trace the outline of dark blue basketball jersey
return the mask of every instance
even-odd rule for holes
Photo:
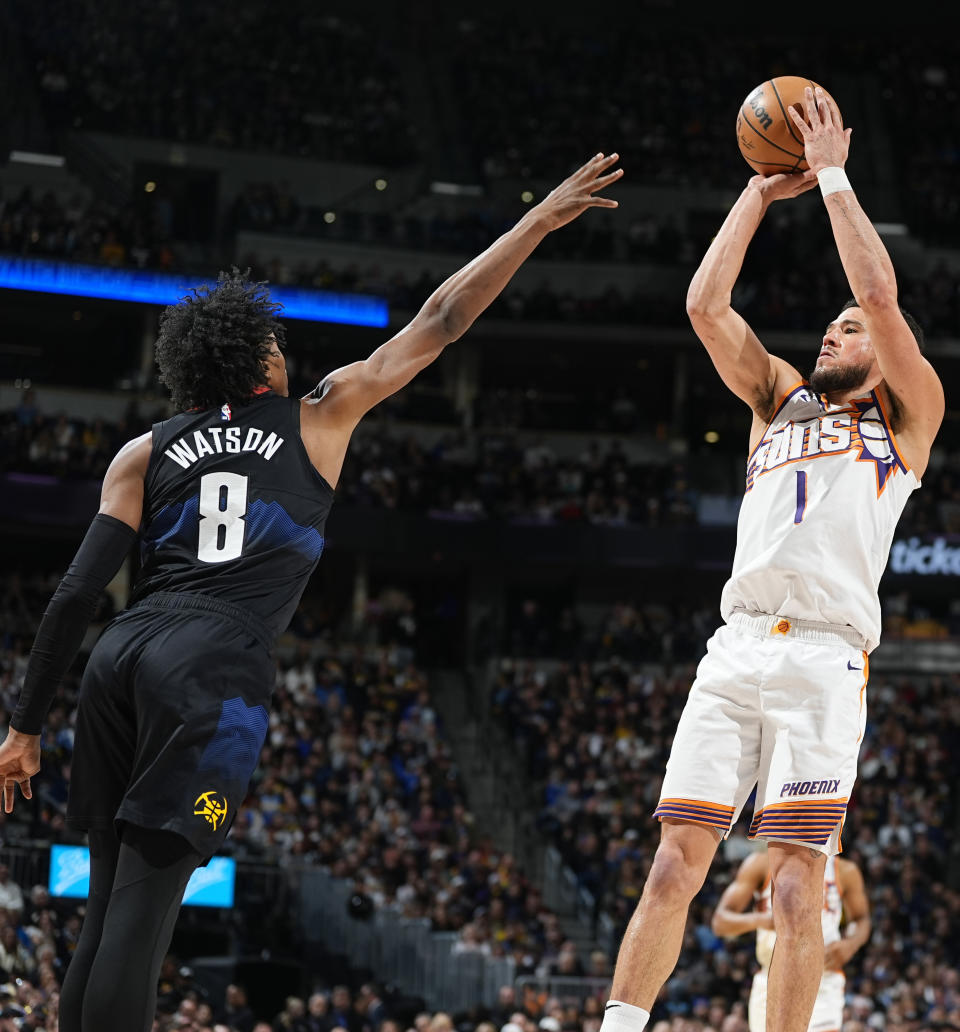
[[[300,437],[300,402],[265,392],[244,405],[225,405],[219,410],[182,413],[153,426],[152,452],[145,480],[144,522],[141,528],[141,569],[134,586],[131,605],[158,591],[206,595],[238,606],[255,615],[276,636],[286,629],[324,546],[324,525],[334,497],[333,489],[313,468]]]

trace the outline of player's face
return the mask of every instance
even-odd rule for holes
[[[854,390],[862,386],[876,370],[876,356],[866,327],[864,313],[856,306],[843,311],[827,327],[823,337],[821,349],[814,369],[809,378],[811,385],[819,393],[827,393]]]
[[[286,397],[289,393],[289,389],[285,358],[271,334],[270,342],[271,348],[266,360],[267,372],[267,382],[272,391],[277,395]]]

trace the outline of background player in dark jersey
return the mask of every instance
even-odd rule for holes
[[[271,648],[288,623],[322,548],[324,524],[352,432],[365,412],[406,384],[470,327],[548,232],[563,226],[592,206],[615,208],[616,202],[596,194],[620,178],[615,155],[597,155],[561,184],[486,251],[442,284],[408,325],[365,360],[334,371],[306,399],[289,400],[278,307],[263,288],[236,275],[222,276],[216,288],[199,290],[165,311],[157,344],[158,365],[180,413],[122,448],[106,471],[99,512],[44,616],[33,647],[21,695],[0,755],[4,808],[11,811],[16,785],[30,799],[30,778],[40,767],[40,730],[57,683],[76,656],[100,593],[114,576],[139,536],[143,561],[129,608],[108,625],[91,654],[81,688],[68,820],[90,834],[91,888],[83,931],[62,989],[60,1032],[148,1031],[153,1019],[158,975],[188,878],[221,844],[250,779],[264,738],[274,671]]]

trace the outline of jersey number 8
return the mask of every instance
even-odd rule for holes
[[[218,563],[238,558],[242,553],[246,526],[244,519],[247,510],[248,476],[226,472],[212,472],[202,476],[200,482],[198,559],[203,562]]]

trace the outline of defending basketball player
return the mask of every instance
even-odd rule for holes
[[[598,154],[556,188],[493,245],[439,287],[409,325],[365,359],[332,372],[309,396],[289,400],[279,309],[262,286],[235,274],[165,310],[157,346],[158,365],[179,413],[121,449],[105,475],[99,512],[43,618],[0,760],[5,810],[11,812],[16,784],[31,798],[30,778],[40,767],[40,730],[57,685],[78,651],[100,593],[115,575],[139,536],[143,559],[129,608],[108,625],[91,653],[81,686],[68,813],[73,828],[89,831],[92,884],[81,938],[68,970],[60,1002],[60,1032],[146,1032],[153,1022],[158,974],[190,874],[219,848],[244,797],[266,733],[275,669],[272,646],[287,626],[323,547],[323,530],[352,432],[365,413],[401,388],[468,330],[544,237],[593,207],[614,208],[618,202],[597,194],[620,178],[616,154]]]
[[[823,968],[808,1032],[840,1032],[843,1019],[845,980],[843,967],[869,939],[871,928],[869,906],[862,875],[856,864],[833,855],[827,859],[824,872],[821,922],[824,944]],[[726,888],[716,908],[711,925],[715,934],[729,938],[756,931],[756,956],[760,967],[753,979],[748,1010],[749,1032],[765,1032],[768,972],[776,940],[771,907],[771,884],[767,849],[761,849],[742,861],[735,878]]]
[[[688,290],[687,314],[726,386],[753,410],[744,500],[741,507],[733,570],[720,598],[724,623],[710,640],[676,732],[656,813],[662,823],[661,839],[643,894],[621,945],[602,1032],[641,1032],[658,992],[677,962],[689,903],[701,888],[720,839],[727,834],[755,786],[757,794],[751,834],[767,840],[777,944],[769,971],[766,1025],[769,1032],[806,1032],[822,971],[823,945],[820,917],[824,860],[839,851],[840,830],[854,782],[865,718],[868,657],[880,635],[878,587],[898,518],[910,493],[918,487],[945,409],[941,381],[921,353],[922,335],[898,305],[894,270],[883,243],[861,207],[844,173],[850,138],[826,98],[806,91],[805,118],[793,117],[805,143],[808,173],[752,177],[709,248]],[[827,315],[818,357],[808,378],[767,351],[730,301],[749,244],[769,205],[819,184],[854,301]]]

